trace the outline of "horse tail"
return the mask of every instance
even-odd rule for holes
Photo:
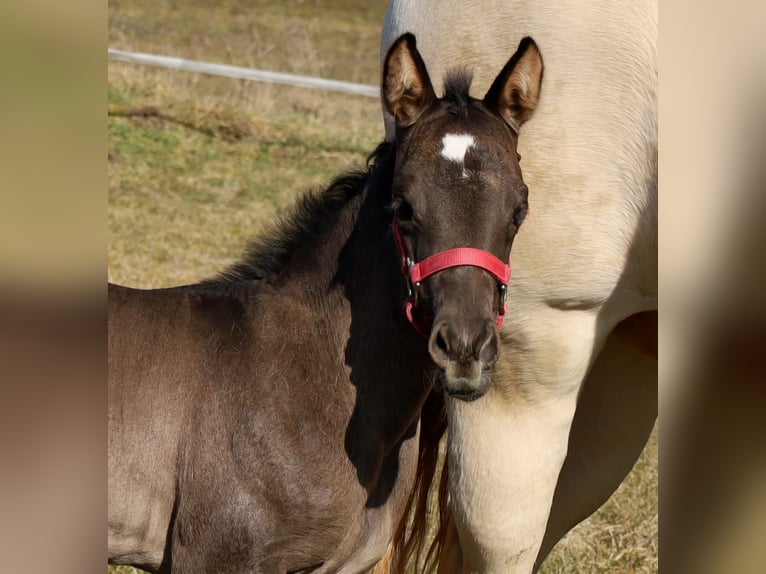
[[[408,564],[412,564],[416,572],[430,572],[434,570],[446,535],[448,518],[447,503],[447,469],[446,462],[442,465],[444,457],[440,455],[440,442],[446,431],[447,423],[443,396],[440,392],[432,391],[427,398],[421,412],[421,423],[418,460],[415,485],[408,498],[406,508],[396,530],[395,535],[383,559],[374,570],[374,574],[405,574]],[[433,519],[436,527],[429,528],[429,518]],[[438,497],[438,503],[434,504],[434,497]],[[441,469],[441,478],[437,476]]]
[[[394,571],[392,570],[393,566],[392,563],[394,552],[394,544],[392,541],[388,546],[386,552],[379,562],[377,562],[373,568],[368,574],[390,574]]]

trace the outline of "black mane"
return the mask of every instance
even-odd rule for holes
[[[450,110],[461,115],[467,114],[467,106],[471,99],[469,93],[473,78],[471,70],[459,69],[457,70],[451,70],[446,74],[444,84],[444,101],[450,104]]]
[[[388,142],[383,142],[367,157],[367,165],[365,169],[350,172],[338,177],[324,190],[312,190],[300,197],[285,216],[281,217],[276,224],[249,243],[241,260],[223,271],[216,277],[204,283],[233,283],[250,280],[267,280],[276,276],[289,262],[295,251],[301,246],[316,240],[336,218],[341,209],[351,200],[363,191],[372,173],[386,156],[393,145]]]

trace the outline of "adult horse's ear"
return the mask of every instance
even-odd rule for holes
[[[382,97],[385,108],[394,117],[397,127],[408,127],[415,123],[425,110],[429,108],[436,98],[433,88],[424,63],[416,47],[415,36],[407,32],[396,40],[389,50],[385,59],[383,70],[382,89]]]
[[[516,131],[531,117],[538,103],[540,93],[544,67],[542,57],[536,43],[529,37],[525,37],[521,41],[517,50],[494,81],[484,98],[485,105],[494,110]]]

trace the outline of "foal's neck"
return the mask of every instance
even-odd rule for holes
[[[401,262],[392,237],[391,187],[394,164],[394,149],[386,148],[387,152],[382,155],[360,184],[358,193],[348,198],[316,235],[310,235],[294,249],[285,268],[273,282],[284,284],[295,284],[310,298],[320,298],[307,303],[330,309],[335,305],[339,293],[344,302],[349,304],[354,317],[364,317],[376,330],[378,339],[389,335],[399,340],[403,331],[405,340],[412,328],[406,321],[404,310],[406,291],[405,280],[401,273]]]
[[[391,234],[390,189],[390,173],[372,174],[356,215],[356,225],[339,253],[335,282],[342,289],[345,312],[349,314],[349,330],[344,350],[345,365],[350,369],[350,382],[356,388],[354,409],[346,431],[345,447],[349,458],[356,468],[359,481],[369,492],[368,507],[376,507],[386,503],[399,477],[412,477],[413,467],[400,468],[401,461],[412,461],[413,448],[417,449],[417,434],[420,411],[430,388],[428,377],[431,366],[426,343],[408,322],[404,310],[406,290],[400,259]]]

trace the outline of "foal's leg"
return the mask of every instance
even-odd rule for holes
[[[576,410],[578,392],[587,372],[594,349],[599,348],[608,331],[601,333],[596,311],[560,310],[543,307],[516,312],[514,321],[504,333],[514,339],[506,338],[490,392],[472,404],[448,398],[451,507],[462,550],[462,572],[489,574],[529,574],[533,569],[543,538],[559,473],[566,455],[570,428]]]
[[[561,537],[602,505],[618,487],[632,468],[641,453],[654,426],[657,414],[657,366],[656,353],[657,331],[657,312],[638,314],[624,321],[613,330],[583,386],[569,439],[568,453],[558,480],[545,535],[537,560],[538,567]]]

